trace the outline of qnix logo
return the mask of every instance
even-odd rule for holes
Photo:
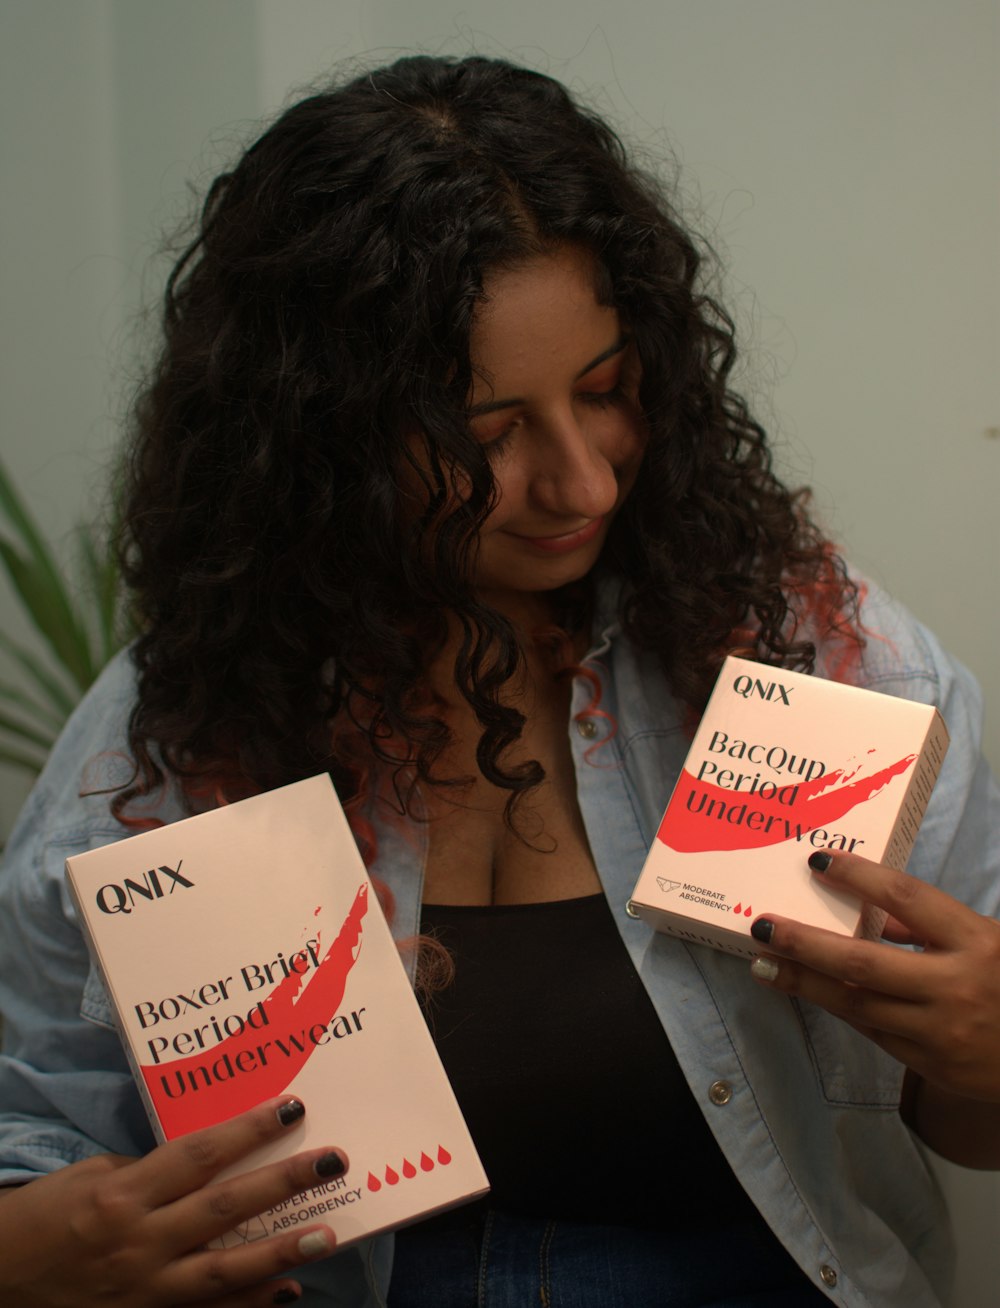
[[[125,879],[123,885],[112,883],[102,885],[95,896],[98,909],[107,914],[130,913],[144,901],[151,902],[173,894],[178,887],[193,888],[194,883],[180,873],[183,860],[179,860],[176,869],[163,865],[145,872],[140,880]]]
[[[779,682],[764,682],[757,678],[752,678],[746,674],[735,677],[732,687],[736,694],[746,699],[758,697],[765,700],[790,706],[790,695],[795,687],[786,687]]]

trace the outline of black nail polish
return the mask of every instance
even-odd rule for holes
[[[774,930],[774,924],[771,920],[764,918],[759,918],[751,924],[751,934],[754,939],[761,943],[766,944],[770,943]]]
[[[318,1159],[313,1165],[316,1175],[325,1180],[333,1179],[342,1175],[346,1170],[346,1163],[343,1157],[335,1152],[331,1152]]]
[[[276,1113],[277,1119],[282,1126],[289,1126],[300,1120],[305,1115],[305,1108],[301,1101],[294,1099],[278,1107]]]
[[[298,1301],[300,1297],[299,1293],[289,1288],[283,1288],[274,1294],[272,1302],[276,1305],[286,1305],[294,1303]]]
[[[817,851],[810,855],[808,861],[809,867],[814,871],[822,873],[827,871],[832,861],[832,856],[828,853],[824,851]]]

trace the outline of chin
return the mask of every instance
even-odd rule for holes
[[[500,594],[509,595],[541,595],[556,591],[581,581],[593,572],[600,556],[600,551],[596,551],[591,557],[571,563],[565,561],[562,566],[551,566],[499,571],[484,574],[477,580],[477,590],[485,597]]]

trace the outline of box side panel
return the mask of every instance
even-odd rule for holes
[[[288,1150],[339,1145],[351,1159],[351,1173],[262,1215],[222,1242],[245,1242],[323,1215],[332,1224],[342,1245],[484,1192],[486,1179],[329,777],[319,776],[71,859],[69,876],[140,1085],[168,1139],[226,1118],[274,1095],[294,1094],[308,1106],[291,1146],[282,1139],[222,1174],[234,1174],[281,1158]]]
[[[880,863],[894,847],[914,839],[947,743],[940,717],[930,706],[731,658],[726,660],[634,893],[633,908],[658,924],[689,916],[705,935],[748,935],[752,918],[765,910],[848,935],[879,933],[885,917],[852,897],[818,884],[808,871],[807,860],[813,849],[853,852]]]

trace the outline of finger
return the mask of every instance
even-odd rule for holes
[[[304,1231],[249,1243],[236,1249],[199,1251],[173,1264],[166,1272],[160,1283],[164,1303],[175,1304],[238,1305],[248,1308],[273,1304],[282,1287],[297,1286],[296,1282],[284,1276],[290,1269],[328,1257],[336,1251],[336,1236],[330,1227],[321,1225],[311,1227]],[[283,1277],[277,1284],[273,1277]]]
[[[295,1195],[316,1186],[332,1182],[347,1173],[349,1162],[342,1150],[314,1149],[208,1185],[161,1208],[150,1219],[165,1248],[175,1255],[185,1253],[211,1240],[224,1235]]]
[[[986,1084],[993,1070],[984,1066],[981,1038],[971,1040],[971,1054],[963,1056],[962,1048],[955,1049],[951,1038],[953,1028],[926,1003],[912,1002],[845,985],[787,959],[762,955],[752,961],[751,973],[758,982],[770,988],[816,1003],[877,1044],[899,1062],[913,1069],[929,1080],[949,1084],[961,1093],[976,1094],[983,1081],[982,1072],[986,1071]]]
[[[919,938],[910,929],[893,917],[888,916],[882,930],[882,938],[893,943],[921,947],[925,945],[925,941]]]
[[[978,918],[977,914],[944,892],[909,875],[851,854],[818,851],[809,857],[809,866],[820,882],[835,889],[847,891],[867,902],[885,910],[917,938],[938,947],[953,948],[962,944],[970,925]]]
[[[283,1278],[276,1280],[269,1280],[256,1285],[244,1288],[220,1298],[193,1303],[190,1308],[280,1308],[298,1303],[302,1297],[302,1286],[298,1281]]]
[[[796,996],[818,1005],[885,1047],[887,1038],[908,1040],[920,1035],[926,1012],[924,1004],[848,984],[787,959],[764,955],[754,959],[751,965],[751,973],[757,981],[773,989]]]
[[[940,960],[933,955],[913,953],[881,942],[853,938],[777,916],[756,918],[751,927],[751,935],[771,954],[778,954],[834,981],[911,1001],[931,1001],[940,980]]]
[[[259,1148],[283,1137],[302,1120],[306,1109],[299,1100],[285,1096],[269,1100],[220,1124],[183,1136],[160,1146],[135,1164],[128,1174],[128,1183],[137,1202],[149,1211],[203,1187],[224,1169]]]

